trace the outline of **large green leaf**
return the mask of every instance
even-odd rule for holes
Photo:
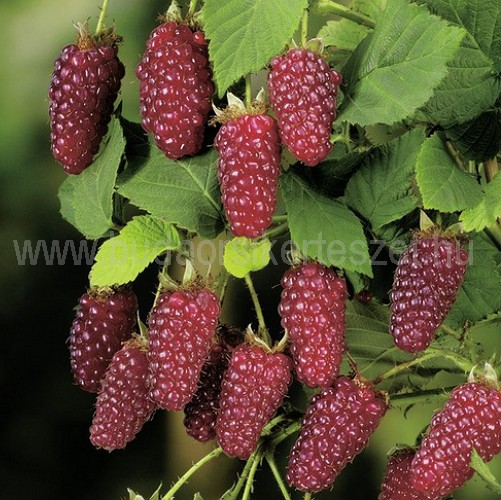
[[[451,310],[446,319],[446,323],[455,328],[461,327],[466,321],[473,323],[484,319],[501,310],[501,276],[496,266],[496,259],[499,255],[498,251],[483,233],[479,233],[472,238],[468,247],[470,259],[464,281],[457,298]]]
[[[425,209],[434,209],[444,212],[453,212],[460,211],[476,206],[482,199],[482,191],[475,179],[466,172],[460,169],[448,152],[444,143],[439,134],[434,134],[425,141],[418,155],[416,169],[416,176],[423,203]]]
[[[403,217],[416,208],[418,199],[413,190],[413,180],[416,161],[419,150],[425,138],[425,129],[418,128],[377,149],[363,162],[362,167],[350,180],[345,193],[347,204],[370,222],[373,228],[377,228]]]
[[[110,131],[103,144],[99,154],[91,165],[78,176],[69,176],[60,187],[59,194],[61,205],[61,212],[64,218],[73,225],[86,237],[90,239],[97,239],[103,236],[108,230],[114,226],[112,219],[113,211],[113,196],[115,183],[125,145],[124,135],[118,119],[114,118],[111,122],[109,127]]]
[[[218,0],[205,0],[203,11],[204,28],[210,42],[209,47],[210,57],[214,64],[214,74],[220,98],[224,94],[230,85],[248,73],[256,72],[268,64],[270,58],[282,51],[291,39],[299,24],[303,11],[308,5],[307,0],[226,0],[222,2]]]
[[[499,217],[501,219],[501,175],[498,174],[493,181],[485,186],[485,194],[481,202],[476,206],[463,212],[460,217],[464,230],[468,232],[473,231],[480,231],[487,227],[494,225]]]
[[[427,0],[426,2],[430,9],[445,19],[460,26],[467,31],[467,36],[463,39],[460,49],[448,64],[447,76],[435,91],[433,96],[423,109],[424,117],[429,121],[448,127],[471,120],[494,103],[501,88],[499,80],[496,75],[501,70],[501,3],[497,0]]]
[[[380,123],[391,124],[409,117],[432,96],[433,90],[446,75],[446,64],[454,55],[464,35],[464,31],[447,23],[439,18],[430,14],[425,7],[411,4],[406,0],[392,0],[378,18],[375,30],[359,46],[346,66],[343,78],[348,87],[338,119],[363,125]]]
[[[470,462],[470,466],[474,469],[485,482],[490,490],[491,489],[498,497],[501,496],[501,486],[492,472],[486,463],[478,453],[475,448],[473,448]]]
[[[94,286],[107,286],[124,284],[132,281],[158,256],[165,251],[179,248],[180,244],[179,233],[173,225],[163,220],[147,215],[134,217],[122,230],[119,235],[104,242],[96,255],[94,264],[90,273],[90,283]]]
[[[372,272],[367,241],[360,221],[345,205],[315,190],[302,177],[290,171],[281,176],[281,187],[286,206],[291,234],[295,244],[303,254],[326,264],[372,276]]]
[[[207,153],[178,161],[169,160],[155,146],[144,150],[144,156],[136,155],[128,157],[129,168],[119,177],[118,192],[129,199],[136,206],[190,231],[197,232],[201,237],[214,238],[224,227],[217,174],[217,153],[213,148]]]

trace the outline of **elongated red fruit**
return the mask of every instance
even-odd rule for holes
[[[141,429],[145,422],[151,418],[156,408],[155,403],[149,398],[148,379],[148,364],[144,346],[135,338],[126,343],[113,357],[105,376],[102,387],[96,402],[96,408],[90,431],[90,440],[94,446],[110,451],[123,448],[131,441]]]
[[[267,353],[260,347],[243,344],[235,348],[223,381],[216,427],[217,441],[227,455],[246,460],[256,448],[259,438],[264,427],[273,416],[282,403],[292,378],[291,374],[292,364],[290,358],[281,353]]]
[[[474,448],[486,463],[501,452],[501,393],[498,388],[482,382],[469,382],[455,388],[443,409],[433,416],[428,435],[424,438],[411,464],[411,480],[414,488],[430,496],[446,496],[459,488],[472,477],[474,471],[469,465]]]
[[[65,171],[70,174],[79,174],[92,163],[94,155],[98,152],[101,141],[105,134],[113,111],[113,106],[120,88],[120,82],[125,73],[124,67],[118,58],[117,36],[108,34],[96,37],[89,34],[87,26],[80,26],[77,42],[64,47],[55,63],[49,90],[49,109],[51,133],[51,150],[54,158],[62,164]]]
[[[143,128],[148,132],[152,132],[155,142],[160,150],[170,159],[177,159],[187,155],[195,155],[200,151],[203,142],[208,114],[211,109],[211,98],[215,89],[209,64],[207,42],[202,31],[192,29],[187,25],[172,21],[168,21],[155,28],[146,42],[146,48],[141,61],[136,70],[136,74],[140,82],[140,107]]]
[[[290,348],[298,380],[311,388],[319,387],[328,388],[337,377],[345,348],[345,303],[347,296],[346,282],[335,273],[335,271],[317,262],[308,262],[292,268],[285,273],[281,281],[283,289],[278,310],[280,315],[283,328],[287,331],[290,342]]]
[[[282,142],[298,160],[309,166],[314,166],[325,159],[332,148],[330,141],[332,124],[336,114],[337,90],[341,82],[341,75],[330,68],[328,63],[319,53],[303,48],[293,48],[286,54],[275,57],[271,62],[271,70],[268,75],[268,89],[270,102],[277,117]]]
[[[425,350],[434,338],[436,333],[455,301],[466,271],[469,253],[461,247],[459,241],[441,236],[421,237],[417,236],[411,243],[399,260],[391,293],[391,309],[390,332],[397,347],[407,352],[415,353]]]
[[[369,383],[356,382],[341,375],[332,386],[313,396],[304,416],[299,436],[290,453],[287,469],[287,479],[290,485],[303,492],[319,492],[331,486],[340,472],[366,447],[370,436],[376,429],[387,408],[387,402],[381,393],[375,391]]]
[[[69,338],[71,367],[75,382],[83,389],[90,392],[98,392],[106,370],[113,356],[121,347],[122,343],[131,337],[136,323],[136,314],[138,307],[137,298],[133,291],[127,288],[121,288],[114,290],[110,288],[102,288],[100,289],[91,289],[80,298],[75,320],[72,325]]]
[[[218,176],[222,194],[222,201],[224,209],[234,235],[255,238],[261,236],[271,224],[277,201],[277,188],[280,171],[280,144],[277,125],[275,119],[263,114],[244,114],[222,125],[216,137],[214,144],[219,154],[218,165]]]
[[[168,410],[182,410],[196,392],[202,367],[210,349],[211,340],[215,333],[220,312],[219,300],[213,292],[205,288],[196,288],[163,292],[149,316],[149,344],[148,359],[150,366],[150,386],[152,399],[162,408]]]

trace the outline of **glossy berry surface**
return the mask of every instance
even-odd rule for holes
[[[390,332],[397,347],[407,352],[415,353],[425,350],[433,340],[438,329],[454,303],[464,278],[468,259],[468,252],[460,247],[459,242],[442,237],[426,237],[415,239],[399,259],[391,293],[391,309]]]
[[[122,343],[131,337],[136,323],[136,314],[138,307],[137,299],[134,293],[129,289],[123,289],[115,291],[96,290],[86,293],[80,298],[75,320],[74,320],[70,331],[69,342],[71,367],[75,382],[83,389],[90,392],[98,392],[106,370],[113,356],[121,347]]]
[[[277,200],[277,188],[280,171],[280,148],[277,124],[273,118],[260,114],[255,115],[242,115],[221,126],[214,143],[219,154],[218,165],[218,176],[222,194],[222,201],[224,209],[234,235],[255,238],[261,236],[271,223]]]
[[[216,424],[216,433],[218,443],[227,455],[246,460],[256,448],[259,438],[264,427],[273,416],[281,405],[292,378],[291,373],[292,366],[290,358],[281,353],[267,353],[261,347],[242,344],[235,349],[223,381],[219,405],[219,411]]]
[[[101,141],[106,133],[120,87],[120,82],[125,73],[124,66],[117,57],[118,49],[114,44],[101,45],[97,42],[90,43],[89,38],[79,39],[78,45],[72,44],[64,47],[55,63],[49,90],[49,103],[51,151],[55,159],[61,163],[67,174],[79,174],[92,163],[94,155],[98,152]]]
[[[342,469],[350,462],[366,447],[369,437],[376,429],[387,408],[387,403],[381,395],[373,390],[370,385],[363,385],[341,375],[332,386],[313,396],[304,416],[299,437],[291,449],[287,470],[287,479],[290,485],[301,491],[314,493],[321,491],[331,486]]]
[[[283,289],[278,310],[283,328],[287,331],[290,342],[290,351],[293,357],[296,374],[299,381],[312,388],[318,387],[327,388],[333,383],[338,374],[345,346],[345,303],[347,296],[346,282],[335,273],[335,271],[317,262],[307,262],[288,270],[283,276],[281,282]]]
[[[308,166],[315,166],[326,158],[332,148],[330,141],[332,124],[336,114],[337,90],[341,82],[341,75],[335,71],[331,70],[327,61],[315,52],[301,48],[293,48],[287,54],[276,57],[271,60],[271,70],[268,75],[268,89],[270,102],[276,114],[279,126],[281,140],[297,159]]]
[[[149,397],[147,384],[148,374],[148,364],[144,350],[133,341],[129,341],[114,355],[104,379],[102,389],[97,397],[95,413],[90,430],[90,440],[95,447],[110,451],[123,448],[135,437],[146,421],[150,419],[157,407]]]
[[[215,334],[220,311],[219,300],[213,292],[205,288],[201,289],[170,291],[161,294],[149,317],[149,343],[148,360],[150,364],[150,382],[151,396],[160,408],[168,410],[182,410],[197,390],[201,370],[210,349],[212,338]]]
[[[423,440],[411,464],[411,478],[414,488],[431,496],[446,496],[459,488],[472,477],[474,470],[469,466],[473,447],[486,463],[501,452],[501,392],[496,388],[480,382],[469,382],[454,389],[444,408],[433,416],[428,434]]]
[[[202,31],[194,31],[187,25],[170,21],[162,24],[152,31],[146,43],[146,48],[141,61],[135,70],[140,83],[140,108],[143,128],[148,132],[152,132],[155,142],[160,150],[170,159],[177,159],[187,155],[197,154],[202,146],[208,114],[211,110],[211,98],[215,89],[209,64],[207,42]]]
[[[386,470],[378,500],[441,500],[439,496],[431,497],[415,489],[412,485],[410,478],[410,466],[415,455],[415,451],[411,449],[404,449],[398,451],[389,458]]]

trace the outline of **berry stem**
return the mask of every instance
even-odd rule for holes
[[[103,0],[103,4],[102,5],[100,14],[96,28],[95,33],[96,37],[98,35],[104,30],[105,26],[104,21],[106,16],[109,0]]]
[[[288,220],[288,215],[286,214],[284,215],[277,215],[272,217],[272,221],[275,223],[280,223],[289,221]]]
[[[159,274],[159,281],[155,295],[154,301],[152,307],[155,307],[164,287],[163,284],[162,276],[166,276],[168,274],[167,272],[169,264],[169,260],[167,257],[167,253],[164,258],[164,262],[163,263],[162,268]]]
[[[308,38],[308,13],[309,15],[308,9],[305,9],[303,13],[302,19],[301,22],[301,45],[304,46],[306,45]]]
[[[291,496],[279,471],[277,466],[274,454],[270,453],[266,453],[266,459],[268,464],[271,470],[285,500],[291,500]]]
[[[217,275],[215,286],[215,291],[219,298],[221,307],[224,301],[224,297],[228,286],[230,275],[226,269],[222,268],[221,272]]]
[[[289,426],[283,428],[278,431],[272,440],[270,440],[268,445],[272,450],[279,444],[293,434],[301,429],[301,420],[292,422]]]
[[[457,331],[448,326],[444,324],[442,324],[440,328],[440,329],[448,335],[449,335],[460,341],[462,337]]]
[[[251,466],[250,467],[244,490],[242,497],[242,500],[249,500],[251,494],[254,481],[255,474],[260,463],[262,458],[263,453],[262,450],[258,450],[255,455]]]
[[[271,347],[272,344],[270,336],[266,326],[262,309],[251,277],[249,273],[245,275],[245,281],[252,299],[258,321],[259,329],[259,334],[267,344]]]
[[[270,239],[274,237],[282,235],[284,233],[288,230],[288,224],[289,223],[285,222],[271,229],[266,232],[266,236]]]
[[[306,492],[304,495],[303,500],[311,500],[312,498],[312,496],[310,492]]]
[[[222,452],[222,448],[218,447],[197,462],[181,476],[178,480],[162,498],[162,500],[169,500],[173,498],[175,493],[179,490],[194,473],[203,466],[214,458],[218,457]]]
[[[187,16],[189,18],[193,17],[195,13],[196,7],[197,9],[198,0],[190,0]]]
[[[255,460],[256,452],[254,452],[249,458],[246,463],[240,475],[236,484],[221,497],[221,500],[238,500],[239,494],[243,487],[247,479],[250,470]]]
[[[252,86],[251,75],[252,74],[248,73],[245,78],[245,103],[247,108],[250,108],[252,103]]]
[[[318,7],[321,12],[334,14],[344,18],[348,19],[368,28],[375,28],[375,22],[368,17],[360,13],[354,11],[332,0],[319,0]]]
[[[443,397],[447,397],[448,393],[452,392],[455,386],[442,388],[442,387],[417,392],[413,392],[404,394],[398,394],[394,396],[390,396],[390,402],[392,406],[406,406],[411,405],[417,403],[429,403],[433,402],[436,396]]]

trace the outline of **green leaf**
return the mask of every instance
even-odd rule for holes
[[[180,240],[178,231],[171,223],[148,215],[134,217],[121,231],[119,235],[104,242],[96,255],[94,264],[90,273],[90,283],[94,286],[107,286],[125,284],[132,281],[158,256],[165,251],[180,248]]]
[[[473,120],[455,126],[446,130],[447,137],[451,139],[459,151],[466,159],[481,162],[494,157],[501,149],[501,108],[498,107],[494,109],[486,111]]]
[[[363,163],[361,169],[353,175],[348,184],[345,194],[347,204],[370,222],[373,228],[378,228],[393,221],[400,219],[415,209],[418,203],[418,199],[413,191],[413,180],[416,161],[419,150],[425,138],[425,132],[423,128],[418,128],[375,150]]]
[[[214,64],[214,75],[218,88],[219,97],[222,97],[230,85],[247,74],[257,72],[263,67],[267,65],[271,57],[281,52],[290,41],[299,24],[303,11],[308,5],[307,0],[246,0],[205,0],[203,11],[204,28],[207,36],[210,41],[209,46],[210,59]]]
[[[266,239],[259,241],[254,241],[244,237],[236,237],[225,246],[223,260],[224,266],[229,273],[238,278],[243,278],[250,272],[260,270],[267,266],[270,260],[270,255],[271,245],[270,241]]]
[[[482,232],[472,238],[468,247],[470,258],[464,281],[454,304],[445,321],[452,328],[461,327],[465,322],[474,323],[482,320],[501,310],[501,276],[496,266],[496,259],[499,255],[498,250]]]
[[[125,141],[119,120],[114,117],[109,126],[110,131],[103,144],[101,151],[92,164],[77,176],[69,176],[61,186],[58,194],[61,204],[61,213],[64,218],[78,229],[86,238],[97,239],[103,236],[109,229],[115,227],[112,220],[113,210],[113,196],[115,183],[125,145]]]
[[[501,175],[498,174],[493,181],[485,186],[485,193],[483,199],[478,205],[471,209],[466,210],[461,214],[460,219],[463,225],[464,230],[468,232],[473,231],[481,231],[486,227],[494,225],[501,216]]]
[[[333,46],[337,49],[354,51],[358,45],[372,30],[365,26],[356,23],[348,19],[340,19],[333,21],[328,21],[326,25],[322,27],[317,36],[322,39],[325,46]],[[388,0],[355,0],[348,6],[353,10],[361,13],[371,18],[375,18],[386,6]]]
[[[345,205],[316,191],[301,177],[290,171],[281,175],[281,187],[286,206],[291,234],[295,244],[303,254],[313,259],[317,259],[326,265],[330,265],[372,276],[372,272],[367,242],[360,221]]]
[[[501,88],[499,80],[496,75],[501,69],[500,63],[501,23],[500,13],[501,5],[498,0],[427,0],[430,9],[445,19],[462,27],[467,33],[458,52],[448,64],[447,76],[435,91],[434,95],[422,110],[426,120],[448,127],[471,120],[494,103]]]
[[[406,0],[392,0],[378,18],[373,32],[360,44],[345,68],[343,79],[348,86],[338,119],[362,125],[367,125],[379,123],[391,124],[409,117],[432,96],[433,90],[446,75],[446,64],[454,55],[465,33],[462,29],[454,27],[437,17],[430,14],[425,7],[411,4]]]
[[[129,499],[127,500],[144,500],[144,497],[141,495],[133,491],[132,489],[128,488],[127,487],[127,491],[129,495]]]
[[[498,495],[501,495],[501,486],[498,482],[494,475],[477,451],[473,448],[471,457],[470,461],[470,465],[479,475],[485,482],[489,488]]]
[[[129,168],[119,177],[118,192],[129,199],[134,205],[170,222],[206,238],[214,238],[224,227],[217,174],[217,153],[214,148],[204,154],[178,161],[168,159],[155,146],[143,151],[143,155],[132,156],[128,158]]]
[[[472,176],[459,168],[447,150],[444,143],[438,134],[434,134],[425,141],[418,155],[416,169],[416,176],[419,189],[422,195],[424,209],[434,209],[444,212],[453,212],[460,211],[476,206],[482,199],[482,189]]]

